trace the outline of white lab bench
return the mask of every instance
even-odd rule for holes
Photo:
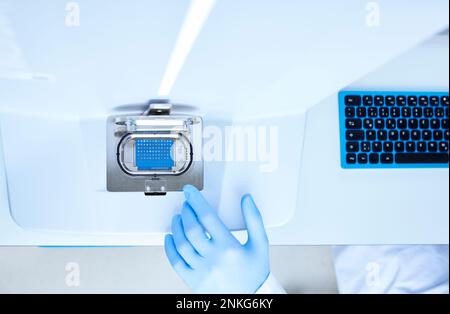
[[[289,157],[289,151],[282,151],[282,160],[292,164],[287,186],[282,185],[282,175],[286,176],[290,168],[283,168],[276,180],[277,189],[268,189],[269,184],[253,187],[260,178],[239,179],[237,174],[248,175],[238,167],[229,171],[222,182],[221,190],[220,215],[234,228],[241,226],[237,208],[227,211],[231,198],[247,190],[264,200],[261,210],[267,223],[270,240],[272,245],[431,244],[449,244],[449,224],[448,169],[424,170],[344,170],[340,167],[338,110],[337,93],[341,88],[356,90],[396,90],[449,91],[448,36],[439,36],[412,49],[412,45],[425,40],[432,30],[441,26],[431,19],[428,24],[430,28],[423,32],[417,27],[417,37],[397,38],[404,41],[396,50],[390,39],[386,44],[385,51],[367,55],[367,61],[354,55],[345,57],[346,47],[336,46],[338,57],[349,63],[353,57],[356,64],[343,73],[341,68],[328,62],[334,76],[325,78],[323,85],[307,87],[308,74],[298,79],[303,90],[298,91],[298,104],[311,103],[310,109],[303,113],[289,112],[287,97],[280,92],[294,87],[297,71],[285,72],[270,89],[249,91],[238,83],[213,86],[206,78],[210,73],[208,67],[198,71],[209,49],[201,49],[193,57],[180,78],[180,89],[175,91],[178,98],[197,100],[203,104],[208,97],[213,103],[218,101],[216,94],[224,95],[231,88],[238,90],[234,95],[250,105],[244,108],[242,117],[251,116],[258,102],[264,105],[258,112],[260,120],[283,126],[281,131],[296,134],[295,143],[297,147]],[[102,161],[102,147],[83,141],[90,130],[103,142],[102,125],[94,125],[96,120],[105,118],[98,107],[91,120],[81,122],[84,134],[76,138],[83,149],[97,154],[95,161],[86,162],[82,169],[93,176],[85,189],[93,187],[89,193],[98,197],[93,204],[104,204],[97,212],[90,212],[80,199],[80,217],[74,205],[65,213],[62,207],[57,214],[60,218],[66,214],[81,221],[93,220],[84,229],[58,228],[58,220],[52,221],[51,228],[29,228],[21,226],[13,216],[10,195],[14,195],[14,202],[23,204],[18,188],[27,188],[25,179],[7,182],[4,155],[0,147],[0,245],[31,246],[126,246],[161,245],[174,208],[182,199],[181,193],[167,199],[171,209],[161,217],[162,223],[149,222],[153,227],[145,230],[146,219],[134,220],[127,216],[126,207],[146,204],[141,194],[136,201],[133,196],[113,197],[100,188],[104,183]],[[218,168],[206,173],[207,195],[215,205],[219,206],[216,189],[222,169]],[[27,221],[27,215],[43,224],[47,218],[39,217],[46,195],[40,195],[36,212],[29,206],[19,214],[22,221]],[[225,22],[219,13],[206,33],[206,40],[200,41],[199,46],[205,48],[205,42],[211,41]],[[309,64],[304,60],[298,60],[306,73],[320,75],[328,72],[318,64]],[[0,138],[11,144],[14,121],[3,119],[8,138],[3,131]],[[206,121],[222,115],[232,118],[217,107],[207,109],[204,117]],[[199,98],[195,93],[195,84],[202,80],[208,93]],[[0,114],[16,116],[16,109],[0,104]],[[387,22],[399,23],[395,15],[387,11]],[[108,212],[108,204],[117,206],[118,202],[124,206],[123,212],[116,208]],[[52,121],[56,124],[64,113],[55,111]],[[389,32],[382,28],[374,38],[382,38]],[[261,87],[267,82],[261,77],[252,88]],[[234,74],[223,68],[228,83]],[[99,224],[94,221],[101,217],[112,224]],[[153,218],[141,209],[136,209],[142,217]],[[164,200],[154,201],[158,209],[164,207]],[[123,224],[114,233],[114,219]],[[277,202],[286,208],[277,215]],[[253,53],[240,47],[239,53],[247,55]],[[30,107],[27,118],[32,119],[35,111]],[[273,106],[279,94],[280,107]],[[251,10],[251,5],[244,5],[241,10]],[[177,8],[177,15],[182,16],[183,8]],[[301,49],[301,45],[293,45],[291,50]],[[237,236],[244,238],[244,232],[236,232]],[[7,101],[14,101],[14,97],[8,94]],[[275,72],[275,63],[267,65]],[[233,107],[230,111],[236,113],[240,107]],[[45,109],[53,108],[51,100]],[[249,67],[256,70],[257,62]],[[216,50],[226,44],[218,43]],[[73,161],[81,163],[74,154]],[[277,117],[277,109],[284,113]],[[284,144],[292,141],[284,137]],[[154,57],[161,60],[163,53]],[[105,99],[94,99],[103,104]],[[243,59],[234,61],[242,65]],[[317,62],[325,57],[318,55]],[[30,205],[34,199],[27,199]],[[328,30],[321,29],[325,35]],[[397,29],[400,34],[405,30]],[[320,43],[314,49],[320,49]]]
[[[350,171],[341,169],[339,157],[338,115],[337,96],[333,95],[309,110],[307,114],[303,160],[300,172],[300,188],[298,194],[297,208],[292,219],[285,225],[269,229],[271,244],[282,245],[355,244],[448,244],[449,225],[448,196],[448,169],[424,170],[368,170]],[[348,88],[368,90],[382,89],[401,90],[431,90],[442,91],[448,88],[448,39],[445,35],[435,38],[387,65]],[[1,194],[0,227],[0,239],[2,245],[54,245],[69,246],[76,245],[111,246],[158,245],[162,243],[163,234],[99,234],[95,235],[42,231],[28,231],[20,228],[11,217],[8,204],[5,176],[1,172],[0,190]],[[417,62],[417,58],[425,56],[425,62]],[[410,68],[411,63],[415,64],[415,68]],[[407,70],[409,74],[406,78],[404,74]]]

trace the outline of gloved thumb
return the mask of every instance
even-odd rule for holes
[[[262,217],[253,199],[250,195],[245,195],[242,199],[241,203],[241,207],[243,216],[246,226],[248,234],[248,240],[246,246],[253,248],[259,248],[265,250],[268,246],[268,238],[265,229]]]

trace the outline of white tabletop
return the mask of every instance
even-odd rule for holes
[[[350,84],[352,89],[393,89],[448,90],[448,37],[430,42],[397,59],[377,71],[375,69],[448,25],[448,2],[437,0],[423,5],[404,1],[381,2],[384,14],[381,25],[372,29],[365,24],[365,1],[356,0],[340,16],[328,11],[326,17],[333,30],[320,25],[315,29],[307,29],[323,9],[323,3],[311,4],[302,10],[297,1],[287,1],[272,15],[270,6],[264,6],[260,13],[261,33],[242,18],[236,20],[236,30],[217,41],[217,33],[223,33],[230,21],[226,12],[234,12],[237,5],[243,15],[252,13],[252,3],[220,2],[191,57],[174,90],[174,97],[196,103],[211,121],[225,116],[226,121],[248,121],[249,113],[257,109],[261,120],[279,113],[277,119],[288,118],[299,123],[294,127],[305,131],[303,157],[296,158],[291,183],[283,191],[290,219],[287,224],[277,221],[276,210],[261,208],[270,228],[269,232],[272,244],[369,244],[400,243],[448,243],[448,170],[433,170],[409,173],[392,171],[366,172],[346,172],[339,168],[338,120],[336,91]],[[168,23],[165,15],[181,21],[187,5],[176,7],[155,1],[141,2],[142,7],[157,6],[162,14],[148,26],[165,25],[172,38],[168,42],[158,33],[150,32],[152,40],[141,42],[133,35],[127,39],[140,46],[139,53],[125,62],[119,62],[106,53],[105,48],[130,57],[131,46],[122,46],[111,41],[105,46],[93,41],[85,42],[93,56],[83,49],[80,56],[89,61],[102,60],[94,77],[85,74],[96,65],[89,63],[71,63],[78,55],[71,52],[69,42],[82,43],[89,32],[85,27],[74,31],[67,37],[67,29],[56,27],[39,42],[22,37],[34,24],[23,17],[36,12],[31,9],[20,10],[20,2],[6,1],[7,14],[0,13],[0,21],[17,27],[19,43],[27,54],[29,64],[16,64],[24,71],[48,72],[54,81],[40,83],[9,80],[0,80],[0,90],[5,97],[0,104],[0,113],[12,116],[24,123],[23,117],[45,117],[44,121],[79,124],[83,131],[80,136],[75,128],[65,130],[81,147],[97,154],[95,163],[87,162],[82,169],[92,174],[102,170],[102,166],[96,167],[103,153],[103,125],[94,123],[116,105],[143,100],[148,94],[144,83],[157,89],[165,61],[180,23]],[[12,220],[3,166],[4,162],[0,159],[0,245],[79,245],[83,246],[126,245],[158,245],[162,243],[163,232],[151,233],[140,227],[133,231],[133,220],[117,208],[111,207],[111,223],[123,216],[122,233],[72,233],[58,229],[56,220],[52,231],[22,229]],[[393,185],[420,181],[444,183],[439,186],[428,184],[426,197],[421,197],[418,186],[414,186],[411,199],[392,191]],[[97,199],[103,212],[111,205],[145,201],[123,196],[108,197],[102,194]],[[127,28],[143,26],[138,19],[118,32],[110,32],[111,23],[104,21],[95,29],[108,38],[125,32]],[[76,210],[67,211],[76,219],[99,215],[83,207],[83,199],[70,198],[73,209],[81,208],[84,217],[78,216]],[[40,26],[58,22],[58,11],[53,7],[41,15]],[[263,190],[250,180],[240,180],[241,187],[257,194]],[[282,12],[291,12],[288,19],[266,28],[265,19],[283,16]],[[372,202],[364,207],[369,192],[384,194],[378,203]],[[234,222],[237,211],[218,210],[226,221]],[[358,196],[350,205],[346,195],[347,189],[356,189]],[[128,10],[126,6],[112,7],[108,14],[115,16]],[[104,186],[102,175],[94,175],[89,185]],[[225,191],[237,181],[229,174],[223,182]],[[237,99],[246,104],[243,114],[236,114]],[[43,43],[51,48],[54,59],[39,49]],[[96,134],[100,143],[83,141],[89,134]],[[65,42],[64,46],[53,45],[50,34]],[[220,59],[220,63],[204,54],[212,49]],[[217,192],[206,191],[213,203],[218,204]],[[88,82],[75,92],[70,86],[84,80]],[[252,61],[256,47],[268,49]],[[408,15],[397,15],[405,4],[411,9]],[[147,59],[153,61],[139,74],[138,68]],[[24,201],[17,198],[18,178],[14,178],[15,201]],[[307,114],[306,128],[303,128],[304,112],[308,107],[313,107]],[[31,93],[43,107],[39,107],[29,100]],[[268,41],[289,48],[283,52],[276,44],[266,47]],[[284,92],[296,90],[295,104],[290,101],[294,96]],[[109,65],[117,62],[119,77]],[[119,87],[126,80],[132,87],[125,89]],[[4,69],[0,66],[0,76],[10,75]],[[247,41],[245,34],[254,34],[253,41]],[[214,74],[209,72],[212,65],[219,66]],[[93,219],[88,228],[93,229],[97,224]],[[169,222],[172,212],[167,212],[165,219]],[[151,41],[160,43],[155,51]],[[295,58],[294,53],[305,56],[309,58]],[[11,132],[11,119],[5,130]],[[335,33],[348,35],[336,39]],[[304,137],[300,134],[298,140],[300,146]],[[35,201],[43,204],[43,195]],[[200,84],[202,93],[194,92]],[[211,172],[206,179],[215,180]],[[93,23],[92,17],[88,16],[87,23]],[[70,59],[57,59],[64,54]],[[343,15],[349,24],[342,24]],[[404,206],[397,206],[399,201],[405,202]],[[77,164],[84,162],[73,157]],[[97,10],[88,4],[85,8]],[[13,140],[9,135],[4,142]]]
[[[341,169],[339,163],[337,96],[332,95],[308,112],[303,162],[300,172],[301,183],[297,199],[297,208],[294,216],[287,225],[269,229],[271,243],[280,245],[295,244],[315,245],[322,244],[448,244],[449,225],[448,196],[448,170],[404,171],[366,171],[348,172]],[[372,74],[360,80],[348,89],[377,90],[416,90],[441,91],[448,90],[448,36],[441,36],[434,39],[393,61]],[[9,211],[6,184],[2,166],[0,169],[0,245],[79,245],[83,246],[134,245],[153,245],[162,243],[163,234],[123,234],[85,235],[56,232],[44,232],[28,231],[20,228],[12,220]],[[0,159],[0,167],[4,163]],[[408,72],[407,76],[402,74]]]

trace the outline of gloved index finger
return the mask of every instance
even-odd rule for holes
[[[214,209],[212,208],[200,192],[193,186],[187,185],[183,189],[187,203],[191,206],[195,213],[199,221],[208,232],[212,238],[217,238],[222,237],[230,233],[229,231],[218,216]]]

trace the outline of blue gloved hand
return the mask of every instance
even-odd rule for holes
[[[269,247],[268,240],[260,213],[251,196],[247,195],[243,197],[241,202],[242,212],[246,225],[248,234],[248,240],[244,246],[233,236],[198,190],[192,186],[186,186],[184,190],[186,201],[183,206],[181,214],[174,217],[172,224],[172,234],[165,237],[165,248],[167,256],[172,266],[178,274],[191,289],[198,293],[255,293],[264,283],[270,274],[269,259]]]

